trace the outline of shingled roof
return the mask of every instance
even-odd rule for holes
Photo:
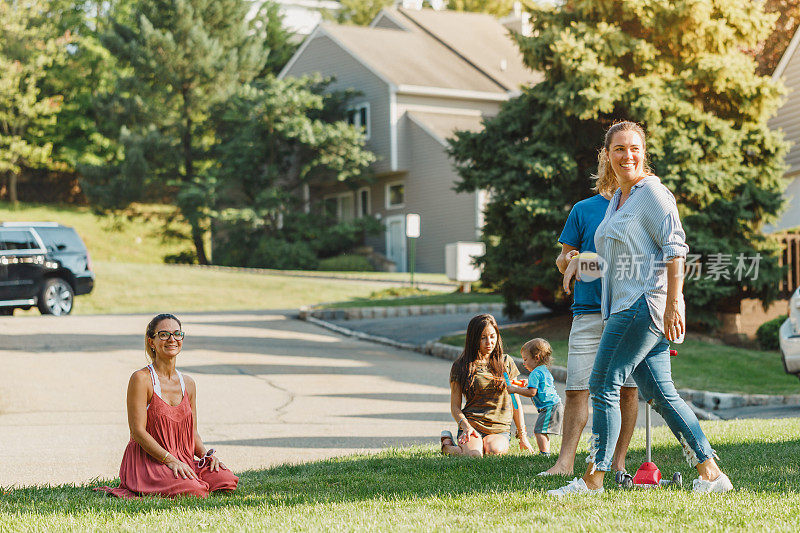
[[[402,90],[403,86],[494,93],[499,96],[518,91],[521,87],[537,83],[542,79],[541,75],[530,70],[523,64],[521,55],[504,26],[491,15],[427,9],[419,10],[408,10],[400,8],[383,9],[370,27],[365,27],[327,23],[321,24],[317,30],[327,35],[388,82]],[[382,19],[390,24],[378,24]]]

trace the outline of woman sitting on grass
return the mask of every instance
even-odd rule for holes
[[[464,351],[451,367],[450,379],[451,397],[451,412],[458,425],[457,443],[447,429],[440,435],[442,454],[480,457],[486,454],[499,456],[508,452],[510,440],[510,424],[512,417],[516,426],[521,450],[534,451],[526,435],[523,410],[513,409],[511,397],[507,390],[503,374],[505,371],[512,380],[520,373],[511,357],[503,353],[503,347],[497,323],[492,315],[484,314],[474,317],[468,324]],[[465,402],[462,407],[462,395]]]
[[[133,373],[128,386],[127,405],[131,439],[124,453],[120,470],[121,485],[117,488],[101,487],[97,489],[118,497],[131,498],[141,495],[158,495],[171,497],[181,495],[207,497],[210,491],[234,491],[239,479],[218,460],[213,449],[207,450],[197,430],[196,403],[196,386],[193,380],[176,370],[176,359],[181,351],[184,337],[180,321],[172,314],[158,314],[147,326],[145,337],[145,348],[152,364]]]

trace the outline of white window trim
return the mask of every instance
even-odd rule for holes
[[[338,222],[343,222],[342,213],[342,204],[341,199],[348,197],[353,200],[353,195],[352,191],[348,192],[331,194],[323,196],[323,203],[330,199],[336,199],[336,218]],[[354,202],[354,208],[355,206],[355,200]]]
[[[364,136],[365,140],[370,140],[371,136],[371,111],[369,102],[360,102],[362,103],[355,104],[347,108],[348,113],[351,111],[358,111],[363,107],[366,111],[366,124],[355,124],[355,126],[364,128]],[[360,117],[359,112],[355,116]]]
[[[372,214],[371,205],[372,198],[371,197],[371,189],[368,187],[361,187],[356,192],[356,196],[357,218],[359,218],[366,215],[367,216]],[[361,197],[362,199],[362,192],[367,191],[367,202],[366,209],[362,209],[363,207]]]
[[[385,209],[397,209],[405,207],[405,189],[404,192],[404,199],[402,203],[394,205],[390,204],[390,187],[397,185],[405,185],[405,182],[401,180],[402,181],[387,182],[385,186]]]

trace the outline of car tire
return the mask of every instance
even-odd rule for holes
[[[71,313],[74,299],[74,292],[70,284],[61,278],[51,278],[46,280],[40,292],[37,305],[42,315],[67,315]]]
[[[0,316],[13,316],[14,308],[12,307],[4,307],[0,308]]]

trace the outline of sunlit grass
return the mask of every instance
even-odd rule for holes
[[[685,480],[683,489],[618,490],[608,475],[604,495],[555,501],[544,493],[567,482],[565,477],[538,478],[535,474],[551,465],[553,460],[514,452],[510,456],[472,459],[439,456],[436,445],[388,450],[374,456],[356,456],[241,473],[241,485],[236,494],[213,496],[206,500],[145,498],[137,501],[121,501],[92,492],[89,487],[8,488],[0,498],[0,522],[3,530],[74,531],[126,530],[149,531],[193,531],[197,530],[274,531],[338,530],[373,531],[428,531],[432,530],[509,531],[532,529],[552,531],[795,531],[800,505],[800,437],[800,419],[705,422],[701,423],[736,489],[723,495],[697,495],[689,491],[697,473],[685,463],[677,441],[665,427],[654,428],[653,459],[666,478],[680,470]],[[644,459],[642,430],[636,430],[628,458],[628,466],[634,470]],[[576,465],[581,465],[587,449],[582,441]]]

